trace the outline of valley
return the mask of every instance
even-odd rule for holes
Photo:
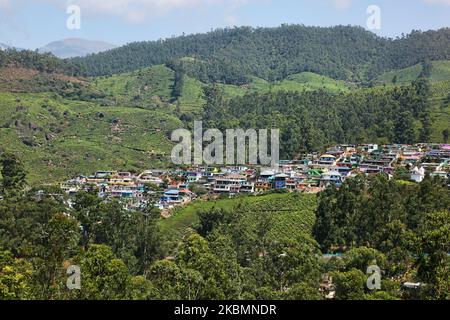
[[[273,28],[235,27],[153,41],[133,42],[107,51],[63,59],[47,53],[9,48],[0,51],[0,299],[25,300],[410,300],[449,300],[449,233],[450,28],[415,32],[393,39],[379,36],[358,26],[312,27],[301,25],[284,25]],[[172,156],[171,132],[183,128],[191,132],[196,121],[202,121],[204,129],[280,129],[280,162],[273,170],[240,162],[233,165],[175,165]],[[82,271],[82,290],[67,290],[67,272],[72,266]],[[368,267],[380,276],[377,291],[368,286]]]

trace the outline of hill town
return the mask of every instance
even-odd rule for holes
[[[339,145],[331,147],[322,154],[308,154],[302,159],[281,161],[278,168],[265,168],[257,166],[196,166],[172,169],[158,169],[148,170],[138,173],[111,171],[98,171],[92,176],[78,176],[63,183],[61,188],[69,194],[75,194],[84,189],[95,187],[100,198],[120,198],[131,208],[136,209],[145,207],[151,199],[156,207],[162,210],[169,210],[188,203],[200,196],[233,196],[245,194],[258,194],[280,190],[295,192],[316,193],[323,191],[332,184],[339,188],[345,180],[360,174],[371,176],[381,173],[386,173],[391,177],[395,176],[407,182],[421,183],[426,175],[450,179],[450,145],[440,144],[391,145],[366,144],[357,146],[351,145]]]

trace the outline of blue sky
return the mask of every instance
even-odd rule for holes
[[[427,30],[450,26],[450,0],[67,0],[0,0],[0,42],[23,48],[38,48],[52,41],[72,37],[79,37],[94,40],[102,40],[118,45],[134,41],[159,39],[176,35],[203,32],[219,27],[248,25],[253,26],[277,26],[283,23],[301,23],[307,25],[327,26],[340,24],[365,26],[369,16],[366,11],[369,5],[378,5],[381,10],[381,29],[374,32],[384,36],[395,37],[414,29]],[[69,4],[79,5],[81,12],[81,30],[67,30],[66,23],[69,16],[66,11]]]

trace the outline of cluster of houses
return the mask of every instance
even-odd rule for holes
[[[139,174],[135,174],[130,172],[106,171],[97,171],[93,176],[80,176],[69,180],[61,184],[61,188],[70,195],[74,195],[83,190],[87,190],[93,188],[98,191],[99,198],[115,198],[123,200],[128,208],[138,209],[147,206],[150,202],[156,205],[162,209],[169,208],[189,202],[194,198],[194,194],[189,190],[189,185],[181,180],[171,179],[172,175],[170,171],[164,170],[148,170]]]
[[[128,205],[135,208],[148,204],[150,201],[161,209],[169,209],[187,203],[198,196],[193,191],[198,188],[211,195],[223,195],[252,194],[285,189],[310,193],[316,193],[322,191],[331,184],[340,187],[345,180],[359,174],[373,175],[383,172],[392,176],[397,168],[403,168],[410,180],[421,182],[428,175],[450,178],[450,145],[429,144],[407,145],[385,145],[367,144],[358,146],[350,145],[340,145],[331,147],[324,154],[310,154],[301,160],[280,161],[278,168],[264,168],[252,166],[234,166],[214,167],[200,166],[171,170],[153,170],[135,174],[128,172],[100,171],[91,176],[81,176],[63,183],[62,188],[68,193],[75,193],[90,186],[96,186],[100,197],[109,197],[125,199]]]

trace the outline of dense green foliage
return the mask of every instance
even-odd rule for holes
[[[236,276],[241,277],[236,279],[245,291],[237,298],[264,299],[321,299],[318,289],[321,268],[317,259],[318,249],[317,244],[310,236],[312,226],[314,218],[311,214],[315,205],[313,196],[291,195],[271,195],[260,197],[237,200],[232,210],[219,206],[198,212],[199,218],[198,232],[212,244],[219,244],[225,240],[231,245],[231,249],[226,250],[233,255],[222,258],[240,271]],[[222,243],[219,248],[224,249]]]
[[[206,91],[207,102],[204,111],[204,119],[208,127],[224,129],[236,127],[247,128],[279,128],[282,136],[281,156],[287,158],[295,157],[300,153],[322,150],[325,146],[335,143],[348,143],[357,144],[369,141],[383,143],[412,143],[420,141],[429,141],[431,133],[431,123],[429,117],[429,102],[430,90],[428,81],[422,78],[415,81],[412,85],[381,90],[377,89],[371,89],[338,95],[322,91],[317,91],[300,93],[290,92],[282,92],[262,94],[250,94],[240,97],[228,99],[220,88],[216,86],[211,88]],[[416,132],[416,123],[421,123],[421,132]]]
[[[156,222],[159,217],[159,211],[130,212],[117,202],[104,202],[98,198],[96,192],[83,192],[77,195],[72,209],[67,206],[65,194],[57,188],[51,187],[34,188],[27,191],[23,189],[24,173],[21,163],[15,157],[5,154],[1,163],[2,187],[0,206],[0,299],[32,298],[37,299],[56,299],[67,298],[74,294],[77,298],[96,299],[115,299],[126,298],[129,293],[127,288],[133,284],[132,278],[146,271],[152,262],[162,257],[161,238]],[[77,293],[68,291],[65,287],[65,269],[70,263],[79,264],[83,271],[83,285],[86,289]]]
[[[126,210],[120,202],[98,198],[94,189],[79,193],[69,202],[66,193],[47,184],[77,175],[105,169],[135,171],[167,165],[171,146],[169,132],[203,118],[205,128],[281,128],[282,157],[293,158],[310,151],[318,151],[332,143],[387,143],[440,142],[449,140],[450,106],[449,29],[413,33],[394,40],[381,38],[360,28],[348,27],[321,28],[285,25],[279,28],[235,28],[153,42],[135,43],[105,53],[68,61],[30,51],[0,50],[0,299],[321,299],[325,296],[319,290],[321,275],[333,276],[337,299],[449,299],[450,192],[442,180],[427,178],[420,184],[404,184],[381,175],[369,179],[359,176],[346,182],[339,190],[332,187],[319,195],[280,194],[196,202],[175,211],[172,217],[163,220],[150,206],[141,212]],[[367,290],[367,266],[377,264],[383,271],[382,289],[374,292]],[[70,265],[80,265],[82,273],[82,290],[68,290],[66,269]],[[409,292],[399,289],[402,280],[419,281],[427,285],[421,291]],[[322,256],[321,252],[342,252],[342,257]],[[80,74],[103,76],[91,79],[73,78]],[[399,169],[394,178],[400,179],[409,173]]]
[[[277,194],[197,203],[179,212],[172,218],[159,222],[159,212],[149,208],[141,212],[125,210],[119,202],[99,199],[94,189],[77,194],[71,207],[67,206],[65,194],[55,187],[44,187],[25,190],[25,174],[21,163],[14,155],[3,154],[1,163],[0,238],[0,299],[283,299],[323,299],[318,287],[324,272],[333,276],[337,299],[407,299],[411,293],[400,290],[399,280],[405,276],[426,283],[426,287],[415,293],[414,298],[449,299],[449,222],[450,192],[442,180],[427,178],[420,184],[400,184],[381,174],[369,180],[361,176],[346,181],[341,190],[331,187],[320,195],[315,219],[315,195]],[[366,286],[366,268],[374,263],[384,271],[381,291],[369,291]],[[71,263],[80,266],[82,274],[82,290],[68,290],[65,286],[67,278],[65,271]],[[178,239],[163,237],[170,221],[184,215],[192,216],[189,221],[178,224],[178,228],[196,227],[187,232],[178,233]],[[342,258],[321,258],[320,247],[325,251],[344,250]]]
[[[423,76],[423,63],[422,63],[402,69],[394,70],[385,73],[376,78],[373,82],[376,84],[397,85],[403,84],[407,84],[412,82],[416,79],[422,74]],[[432,70],[428,70],[429,75],[428,77],[432,82],[443,81],[450,79],[450,61],[431,61],[428,68]]]
[[[383,256],[373,257],[369,260],[376,260],[380,267],[384,267],[385,275],[389,277],[401,277],[415,270],[417,281],[428,284],[428,289],[422,293],[426,296],[443,299],[448,298],[450,287],[449,277],[450,259],[448,255],[450,251],[450,218],[450,191],[442,179],[428,177],[420,184],[400,184],[381,174],[369,180],[362,176],[347,180],[339,190],[332,187],[320,194],[316,223],[314,227],[313,234],[325,252],[348,249],[363,246],[378,250]],[[364,272],[369,263],[354,265]]]
[[[0,202],[0,299],[280,299],[319,299],[318,282],[320,278],[319,249],[317,243],[309,236],[313,223],[314,198],[297,195],[273,195],[265,197],[258,197],[256,201],[245,200],[236,205],[235,210],[213,209],[209,214],[198,212],[201,218],[198,227],[203,237],[194,231],[175,245],[178,249],[172,258],[165,259],[163,236],[158,224],[159,212],[150,209],[139,212],[125,210],[118,202],[101,200],[94,190],[80,192],[75,198],[71,209],[66,204],[66,195],[56,188],[42,188],[25,191],[21,182],[12,184],[7,181],[24,181],[24,173],[21,163],[15,157],[5,154],[2,163],[2,174],[3,198]],[[65,272],[68,265],[79,265],[82,273],[81,290],[68,290],[65,286],[67,278]],[[208,220],[215,217],[216,210],[224,210],[224,219],[216,220],[213,228],[205,229]],[[278,230],[290,227],[284,234]]]
[[[260,216],[266,216],[270,217],[272,224],[271,230],[268,235],[275,240],[279,237],[287,237],[294,233],[301,233],[310,234],[314,222],[315,196],[311,195],[304,195],[300,197],[295,195],[285,194],[272,194],[268,195],[255,197],[243,197],[236,199],[225,199],[206,201],[198,201],[185,208],[182,208],[176,211],[171,219],[161,221],[160,226],[161,228],[171,241],[180,241],[191,228],[198,228],[202,235],[206,235],[207,231],[202,231],[205,227],[202,222],[202,216],[207,215],[207,218],[212,218],[208,231],[212,230],[217,224],[214,219],[215,213],[224,215],[230,212],[239,212],[240,220],[245,222],[249,229],[255,230],[257,224]],[[218,219],[219,223],[223,219]]]
[[[187,74],[205,82],[221,82],[233,84],[247,83],[250,76],[256,76],[270,81],[283,79],[291,75],[306,71],[314,72],[334,78],[355,81],[367,81],[384,72],[392,69],[409,67],[427,59],[434,60],[450,59],[450,32],[447,28],[437,31],[421,32],[415,31],[408,35],[394,40],[379,37],[359,27],[341,26],[329,28],[309,27],[298,25],[284,25],[277,28],[255,28],[246,27],[227,29],[220,29],[209,33],[184,36],[151,42],[132,43],[117,49],[83,58],[76,58],[71,61],[80,67],[83,73],[91,76],[108,75],[131,71],[154,65],[167,63],[173,68],[183,68]]]

